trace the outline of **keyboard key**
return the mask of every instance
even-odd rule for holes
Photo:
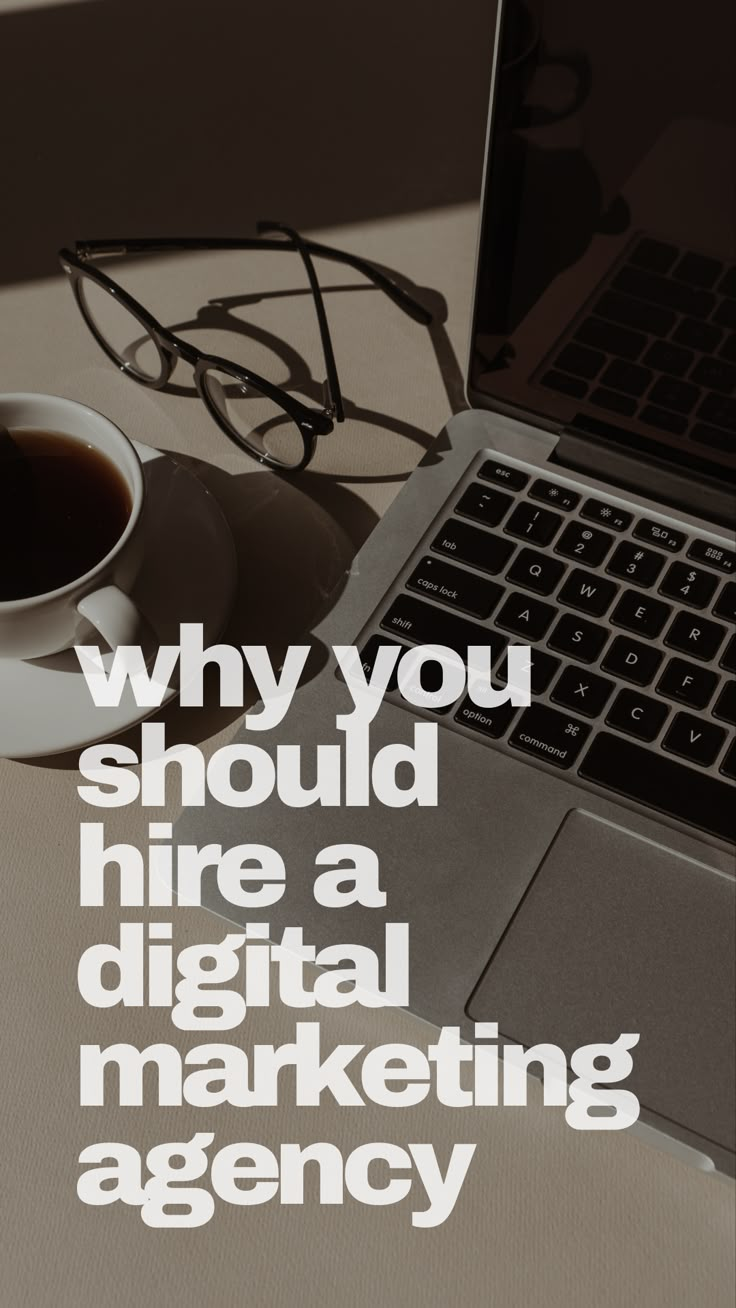
[[[664,556],[651,550],[641,548],[629,541],[621,541],[617,547],[607,566],[608,572],[625,580],[632,581],[638,585],[645,587],[651,586],[658,576],[665,562]]]
[[[613,285],[617,290],[672,311],[673,316],[670,327],[674,321],[674,313],[683,313],[695,318],[709,318],[716,301],[712,292],[688,286],[646,271],[626,266],[620,270],[614,279]],[[666,335],[669,327],[665,330],[655,331],[656,335]]]
[[[463,610],[479,618],[487,618],[503,595],[503,587],[474,574],[452,566],[436,558],[424,557],[406,583],[407,587],[449,606]]]
[[[673,720],[662,742],[663,748],[701,766],[709,766],[716,759],[726,736],[725,730],[711,723],[685,713],[678,713]]]
[[[558,597],[559,601],[568,606],[597,617],[602,616],[608,608],[617,592],[618,588],[614,583],[581,569],[573,569],[561,590]]]
[[[547,595],[553,592],[566,569],[566,565],[558,560],[528,548],[523,548],[517,554],[507,574],[507,580],[543,595]]]
[[[727,270],[717,288],[721,294],[736,297],[736,264]]]
[[[612,361],[600,379],[603,386],[635,396],[641,396],[653,380],[653,373],[648,369],[636,364],[622,360],[617,359]]]
[[[530,652],[530,689],[533,696],[541,695],[546,691],[560,665],[560,660],[542,650],[532,648]],[[498,671],[498,681],[500,685],[506,684],[508,676],[508,656],[506,653]]]
[[[615,531],[622,531],[627,529],[633,519],[633,514],[601,501],[592,498],[586,500],[580,512],[581,517],[596,522]]]
[[[716,309],[713,314],[713,321],[729,329],[736,329],[736,299],[724,299]]]
[[[611,706],[606,717],[606,724],[639,739],[650,742],[656,739],[669,713],[668,707],[660,701],[637,691],[627,688],[621,690]]]
[[[693,351],[682,346],[675,345],[668,341],[655,341],[651,346],[644,357],[643,362],[652,368],[672,376],[683,376],[688,370],[692,364],[694,357]]]
[[[706,564],[724,573],[731,574],[736,573],[736,552],[703,540],[694,540],[687,551],[687,557],[698,563]]]
[[[707,423],[711,423],[733,433],[736,432],[736,397],[732,397],[721,395],[715,392],[711,392],[705,397],[698,410],[698,417],[703,419]]]
[[[731,724],[736,726],[736,681],[732,680],[725,683],[713,709],[714,716]]]
[[[730,640],[720,659],[720,666],[729,672],[736,673],[736,634]]]
[[[687,430],[688,424],[687,419],[683,416],[674,412],[651,405],[646,405],[641,411],[639,415],[640,420],[648,425],[675,435],[682,435]]]
[[[567,524],[555,547],[556,552],[585,563],[593,567],[601,563],[614,539],[610,534],[576,521],[572,521]]]
[[[691,374],[692,379],[700,385],[727,395],[732,393],[736,386],[736,367],[716,357],[704,357],[696,365]]]
[[[678,249],[670,244],[648,237],[644,237],[639,242],[635,250],[630,256],[630,262],[641,268],[660,273],[668,272],[678,257],[679,253]]]
[[[589,397],[590,402],[609,411],[626,416],[633,416],[637,407],[637,403],[634,399],[619,392],[599,387]]]
[[[687,662],[679,658],[672,658],[668,663],[657,686],[658,692],[691,708],[704,709],[712,697],[719,679],[714,672]]]
[[[546,509],[538,508],[529,502],[523,502],[517,505],[506,524],[505,529],[510,535],[529,540],[538,545],[547,545],[553,538],[562,520],[561,516]]]
[[[507,643],[504,637],[486,627],[477,624],[411,596],[402,594],[393,603],[380,623],[384,629],[418,644],[444,645],[458,653],[466,662],[468,645],[490,647],[494,666]]]
[[[591,380],[595,378],[606,361],[605,354],[599,351],[572,342],[566,345],[554,362],[555,368]]]
[[[508,702],[493,708],[480,708],[467,696],[455,716],[455,721],[492,739],[500,739],[505,733],[518,710]]]
[[[715,655],[726,632],[726,628],[701,617],[680,611],[675,618],[665,637],[665,644],[681,652],[706,661],[711,661]]]
[[[723,587],[713,607],[713,611],[717,617],[721,617],[732,623],[736,622],[736,581],[729,581]]]
[[[732,332],[725,340],[722,345],[720,351],[720,356],[731,362],[736,363],[736,332]]]
[[[499,491],[486,490],[480,485],[476,483],[467,488],[456,505],[455,512],[465,517],[469,517],[490,527],[495,527],[502,519],[513,501],[512,497]]]
[[[536,479],[529,492],[530,498],[551,504],[555,507],[565,511],[570,511],[576,508],[580,499],[580,495],[559,484],[541,479]]]
[[[678,324],[672,335],[673,340],[687,347],[709,354],[715,350],[723,334],[721,330],[711,324],[690,318],[686,318]]]
[[[528,475],[520,470],[505,464],[488,460],[481,467],[478,474],[481,479],[501,485],[505,485],[513,491],[520,491],[525,487],[529,479]]]
[[[711,574],[690,566],[684,562],[674,562],[670,566],[659,587],[660,593],[670,598],[683,601],[694,608],[703,608],[710,602],[717,585],[717,578]]]
[[[499,573],[506,565],[514,550],[514,546],[506,540],[456,519],[449,519],[442,527],[433,541],[430,548],[435,552],[467,564],[492,575]]]
[[[733,452],[736,447],[736,438],[723,429],[713,427],[701,422],[696,422],[689,431],[689,435],[692,440],[728,454]]]
[[[576,340],[606,352],[630,360],[637,360],[647,344],[647,337],[644,333],[636,331],[590,316],[579,327],[576,332]]]
[[[616,636],[601,665],[603,670],[623,679],[642,686],[651,683],[663,659],[661,652],[652,646],[634,640],[626,636]]]
[[[652,404],[684,414],[689,414],[701,396],[701,392],[698,387],[687,382],[674,378],[662,377],[654,385],[649,392],[648,399]]]
[[[544,705],[536,704],[524,710],[509,740],[510,745],[536,758],[566,770],[575,762],[590,732],[590,727],[575,718]]]
[[[597,717],[602,711],[614,687],[614,682],[592,673],[587,670],[570,665],[564,669],[552,693],[551,697],[554,702],[588,717]]]
[[[650,596],[628,589],[622,596],[611,617],[613,623],[635,633],[653,639],[659,635],[672,610],[670,606]]]
[[[379,647],[384,646],[395,647],[403,653],[408,647],[403,645],[384,636],[372,636],[360,654],[361,662],[365,677],[368,681],[372,675],[378,653]],[[391,674],[387,688],[388,692],[394,692],[398,689],[397,670],[399,659]]]
[[[720,771],[732,780],[736,780],[736,740],[729,748],[720,765]]]
[[[686,534],[675,530],[663,524],[647,519],[641,519],[636,525],[633,534],[636,539],[655,545],[673,552],[680,550],[687,540]]]
[[[598,316],[628,327],[637,328],[656,336],[666,336],[674,324],[676,316],[673,311],[632,297],[617,290],[607,290],[593,307],[593,312]],[[613,284],[620,285],[618,276]]]
[[[556,609],[542,601],[514,591],[506,600],[495,619],[497,625],[533,643],[543,638],[556,615]]]
[[[581,776],[629,799],[726,841],[733,841],[736,834],[736,811],[733,788],[726,782],[698,771],[639,744],[602,731],[594,739],[579,769]]]
[[[587,395],[588,387],[588,382],[580,378],[551,369],[545,373],[541,380],[543,385],[564,395],[577,399],[582,399]]]
[[[603,628],[573,614],[567,612],[559,620],[548,641],[549,646],[556,651],[569,655],[584,663],[595,662],[608,638],[608,632]]]
[[[708,288],[712,287],[723,271],[723,263],[719,260],[692,252],[686,252],[677,264],[672,274],[676,279],[687,282],[693,285]]]

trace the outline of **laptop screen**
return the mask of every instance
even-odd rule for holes
[[[722,480],[736,476],[736,98],[734,91],[736,8],[732,0],[701,0],[696,8],[669,0],[624,0],[603,4],[582,0],[505,0],[500,20],[486,176],[469,380],[470,403],[529,417],[554,431],[568,428]]]

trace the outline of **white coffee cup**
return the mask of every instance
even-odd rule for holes
[[[143,557],[142,515],[144,504],[144,478],[141,464],[133,445],[118,427],[101,414],[82,404],[58,397],[31,393],[0,394],[0,424],[8,429],[32,429],[65,435],[95,449],[112,462],[128,486],[132,507],[123,532],[111,550],[90,571],[55,590],[19,599],[0,601],[0,657],[22,659],[42,657],[79,644],[100,644],[99,636],[113,649],[120,645],[139,645],[150,649],[151,631],[129,594],[139,572]]]

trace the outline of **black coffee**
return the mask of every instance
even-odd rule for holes
[[[121,536],[132,510],[131,493],[122,475],[108,458],[79,439],[51,431],[0,428],[0,601],[16,600],[55,590],[85,574],[109,552]]]

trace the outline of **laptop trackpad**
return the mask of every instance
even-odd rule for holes
[[[733,1099],[734,883],[728,876],[579,810],[567,816],[467,1007],[474,1021],[497,1021],[501,1035],[526,1046],[549,1040],[569,1054],[582,1044],[616,1039],[621,1032],[638,1032],[641,1039],[633,1051],[634,1069],[626,1083],[638,1096],[642,1106],[729,1149],[734,1149]]]

